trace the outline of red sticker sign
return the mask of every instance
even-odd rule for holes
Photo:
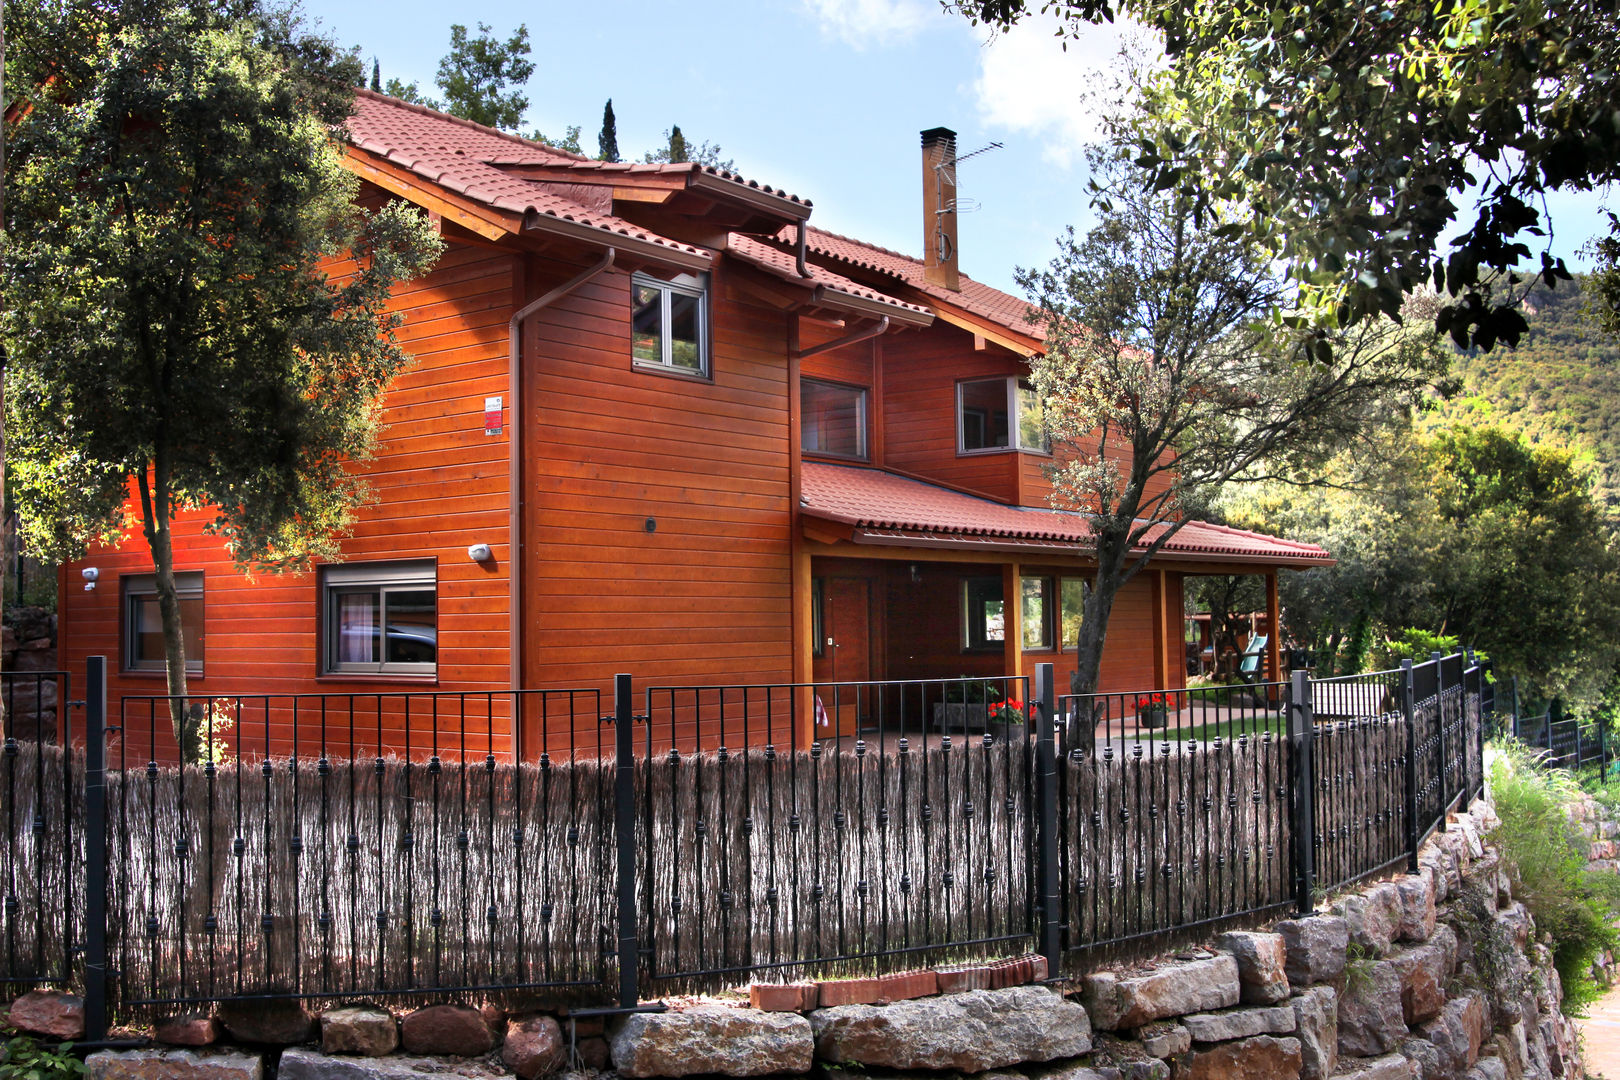
[[[485,433],[489,436],[501,435],[503,428],[503,401],[501,396],[491,396],[484,399],[484,411]]]

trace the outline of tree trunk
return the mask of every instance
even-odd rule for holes
[[[170,508],[165,471],[160,461],[154,468],[151,486],[143,472],[141,479],[143,524],[154,564],[156,589],[163,632],[168,695],[172,727],[182,762],[195,763],[202,759],[202,707],[191,707],[188,696],[184,642],[180,605],[174,576]]]

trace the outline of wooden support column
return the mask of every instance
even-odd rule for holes
[[[1170,671],[1167,654],[1168,621],[1166,615],[1167,587],[1165,570],[1153,569],[1148,572],[1151,590],[1153,653],[1153,689],[1170,689],[1169,679]]]
[[[787,317],[788,351],[787,380],[789,417],[787,450],[790,463],[791,549],[792,675],[794,683],[807,684],[813,681],[813,599],[811,558],[802,529],[803,519],[799,512],[802,468],[800,371],[798,319]],[[815,738],[814,691],[805,687],[795,693],[793,706],[796,720],[795,745],[800,749],[808,749]]]
[[[1015,677],[1021,675],[1022,647],[1020,583],[1021,568],[1018,562],[1003,563],[1004,669],[1006,675]]]
[[[1268,626],[1268,638],[1266,651],[1267,679],[1278,682],[1283,678],[1280,663],[1280,608],[1278,588],[1277,571],[1273,569],[1266,573],[1266,595]]]

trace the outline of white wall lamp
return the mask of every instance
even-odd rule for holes
[[[479,543],[468,546],[467,553],[469,558],[476,563],[481,563],[489,561],[492,557],[492,552],[489,544]]]
[[[81,570],[81,577],[85,580],[84,591],[91,592],[95,591],[97,582],[99,577],[99,570],[95,567],[86,567]]]

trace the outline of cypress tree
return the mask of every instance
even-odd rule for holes
[[[369,87],[369,89],[375,92],[381,92],[382,86],[380,76],[380,66],[378,60],[374,57]]]
[[[678,125],[673,125],[669,134],[668,154],[670,163],[683,163],[689,161],[689,156],[686,141]]]
[[[599,134],[599,148],[598,159],[610,163],[616,163],[620,161],[616,130],[616,121],[611,98],[606,101],[603,117],[603,125]]]

